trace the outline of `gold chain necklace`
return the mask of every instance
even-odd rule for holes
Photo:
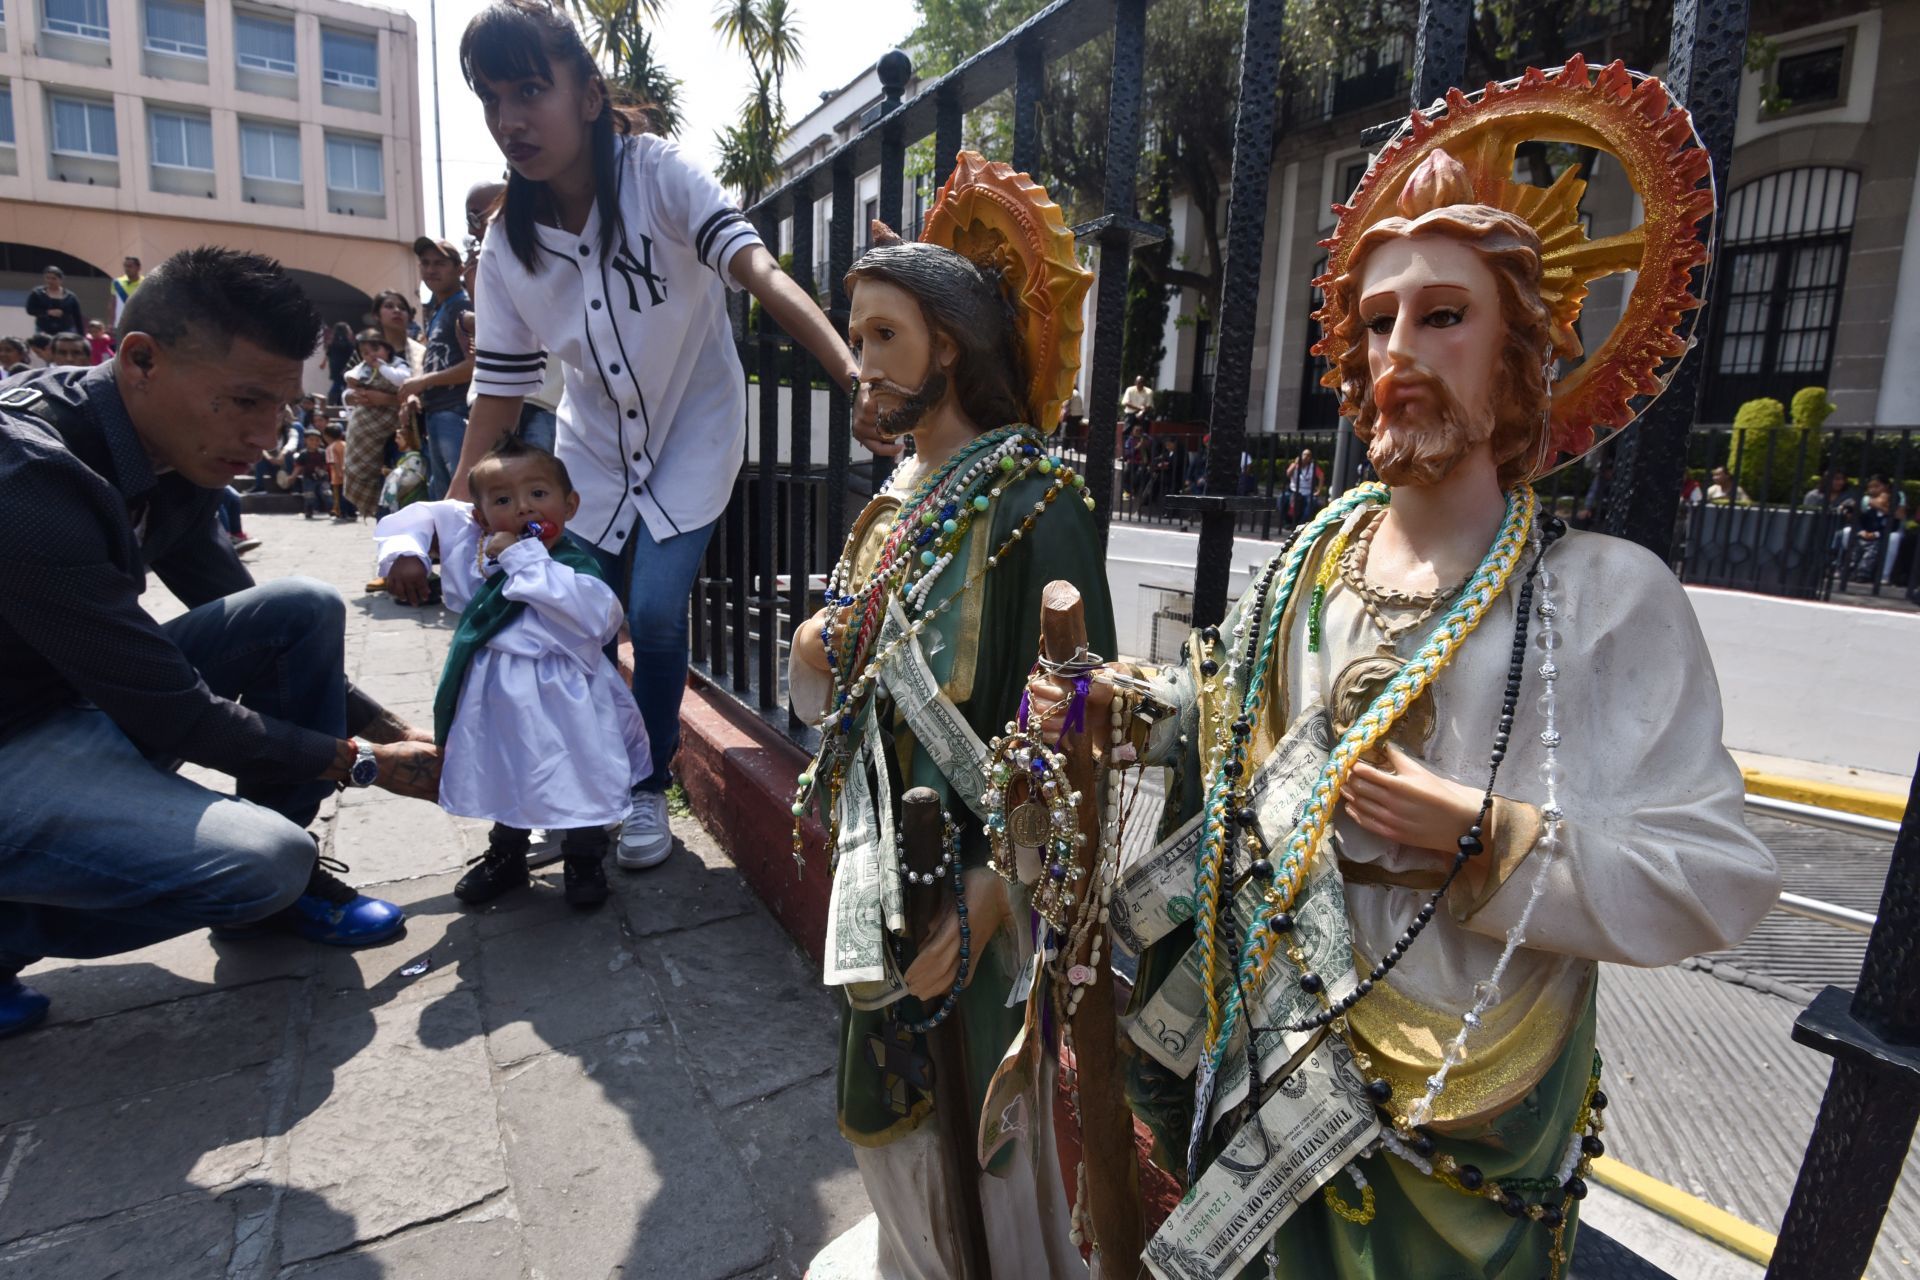
[[[1401,636],[1419,632],[1466,584],[1465,579],[1451,587],[1424,593],[1408,593],[1376,586],[1366,580],[1365,569],[1372,540],[1384,520],[1384,513],[1368,521],[1338,558],[1341,582],[1353,592],[1381,638],[1376,650],[1346,662],[1332,684],[1329,709],[1336,739],[1344,733],[1406,665],[1396,648]],[[1435,720],[1432,698],[1424,694],[1410,706],[1393,733],[1415,754],[1433,731]],[[1409,608],[1423,606],[1417,615],[1396,625],[1388,622],[1382,612],[1383,607]]]

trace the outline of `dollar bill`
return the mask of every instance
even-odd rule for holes
[[[881,679],[913,731],[916,741],[928,754],[961,801],[982,820],[988,815],[985,801],[987,748],[952,701],[944,695],[916,637],[911,637],[881,674]],[[897,597],[889,599],[887,623],[879,644],[883,649],[907,631],[908,621]]]
[[[1124,868],[1110,908],[1110,925],[1116,946],[1134,956],[1195,914],[1194,886],[1204,811],[1190,819],[1144,857]],[[1325,709],[1316,704],[1300,717],[1249,783],[1247,794],[1263,842],[1270,848],[1289,834],[1331,749],[1331,727]],[[1230,880],[1245,871],[1244,861],[1226,868]]]
[[[1364,1082],[1342,1043],[1329,1039],[1313,1052],[1233,1138],[1151,1239],[1143,1256],[1156,1280],[1225,1280],[1245,1267],[1299,1206],[1372,1142],[1379,1129],[1377,1116],[1364,1091]]]
[[[1162,1064],[1184,1076],[1192,1072],[1202,1053],[1207,1013],[1205,978],[1198,945],[1191,947],[1127,1029],[1131,1039]],[[1312,971],[1324,978],[1328,1000],[1339,1000],[1356,985],[1351,952],[1351,932],[1344,904],[1344,890],[1331,846],[1310,864],[1306,881],[1295,903],[1293,937]],[[1300,989],[1296,966],[1279,955],[1249,993],[1262,1074],[1267,1077],[1284,1067],[1306,1045],[1311,1033],[1276,1030],[1307,1019],[1321,1008],[1319,998]],[[1214,1116],[1245,1098],[1247,1016],[1243,1015],[1221,1063],[1212,1098]],[[1244,927],[1260,903],[1260,887],[1249,881],[1234,898],[1235,919]]]
[[[868,767],[868,756],[863,745],[847,771],[838,799],[839,850],[830,897],[825,944],[824,983],[844,987],[859,1008],[878,1008],[906,994],[885,941],[881,881],[884,871],[880,829]]]

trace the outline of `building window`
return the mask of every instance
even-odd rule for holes
[[[214,166],[210,118],[153,109],[149,114],[151,145],[151,163],[156,166],[212,172]]]
[[[12,94],[10,85],[0,85],[0,145],[11,147],[16,145],[16,141]]]
[[[296,74],[295,51],[295,31],[292,23],[279,21],[259,15],[235,12],[236,63],[242,68],[291,77]]]
[[[1339,397],[1335,391],[1322,385],[1320,380],[1331,366],[1325,357],[1315,354],[1311,348],[1322,336],[1321,325],[1312,317],[1321,302],[1318,290],[1309,285],[1307,292],[1307,344],[1297,427],[1301,430],[1338,428],[1340,424]],[[1309,274],[1309,280],[1316,279],[1326,271],[1327,257],[1320,255]]]
[[[53,148],[55,153],[109,159],[118,158],[114,110],[110,104],[62,97],[51,97]]]
[[[378,89],[377,46],[374,36],[353,34],[324,28],[321,33],[322,53],[322,79],[326,83],[352,88]]]
[[[298,131],[266,125],[243,122],[240,130],[243,178],[294,184],[301,184],[300,143]]]
[[[1843,40],[1823,47],[1798,49],[1779,54],[1772,71],[1774,90],[1780,101],[1773,114],[1835,106],[1843,104],[1848,48]]]
[[[200,5],[180,0],[146,0],[145,9],[146,25],[145,48],[156,53],[204,60],[207,56],[205,11]]]
[[[44,31],[106,42],[110,37],[107,0],[45,0],[43,27]]]
[[[1788,402],[1801,387],[1828,383],[1858,192],[1858,174],[1842,169],[1815,166],[1772,174],[1738,188],[1729,199],[1724,225],[1703,414],[1709,422],[1730,422],[1742,403],[1765,396]]]
[[[327,186],[332,191],[379,195],[383,193],[381,146],[377,141],[331,135],[326,138]]]

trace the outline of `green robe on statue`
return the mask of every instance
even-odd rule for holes
[[[1039,649],[1042,591],[1052,580],[1070,580],[1081,592],[1090,649],[1110,657],[1115,650],[1112,611],[1095,521],[1075,487],[1065,490],[960,601],[941,614],[919,639],[933,675],[984,744],[1000,734],[1017,708]],[[864,1011],[845,1006],[838,1088],[839,1124],[844,1135],[859,1146],[881,1147],[926,1122],[932,1101],[923,1090],[909,1089],[903,1115],[870,1046],[898,1019],[921,1020],[933,1012],[909,995],[888,1010]],[[964,1025],[973,1128],[989,1081],[1021,1024],[1024,1007],[1006,1008],[1017,965],[1014,932],[1031,928],[1028,920],[1011,918],[992,940],[973,939],[973,976],[955,1011]],[[903,792],[917,786],[931,787],[960,828],[960,861],[966,870],[985,866],[989,847],[982,825],[927,753],[917,747],[912,729],[883,690],[874,707],[889,743],[890,777],[884,800],[897,816]],[[989,519],[977,522],[913,618],[925,615],[961,590],[1046,494],[1051,477],[1030,473],[1006,486]],[[848,548],[857,563],[870,563],[892,522],[862,514],[863,546]],[[910,1052],[925,1060],[924,1036],[914,1036]],[[874,503],[898,503],[901,493],[876,496]],[[911,948],[902,946],[902,961],[911,962]]]

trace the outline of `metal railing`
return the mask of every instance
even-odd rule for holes
[[[746,212],[771,245],[781,221],[791,219],[790,254],[796,283],[816,294],[815,200],[833,197],[826,254],[828,313],[844,331],[849,304],[842,283],[855,255],[855,178],[879,168],[879,218],[901,228],[906,148],[932,136],[938,170],[948,169],[960,147],[964,115],[1012,91],[1014,168],[1039,170],[1037,114],[1047,65],[1105,35],[1112,39],[1106,186],[1102,215],[1074,230],[1099,268],[1087,396],[1090,421],[1117,419],[1127,266],[1133,247],[1160,234],[1134,219],[1147,0],[1059,0],[907,101],[902,95],[913,71],[905,55],[890,54],[878,64],[884,94],[877,120],[819,162],[772,191]],[[763,312],[749,335],[744,308],[736,308],[736,326],[758,410],[757,438],[749,441],[749,463],[710,545],[693,604],[694,655],[708,676],[798,739],[806,727],[784,710],[783,655],[796,622],[809,615],[813,580],[835,555],[848,524],[850,505],[873,491],[850,462],[849,401],[836,391],[828,397],[825,467],[814,466],[812,403],[807,393],[787,396],[785,465],[781,464],[782,391],[798,368],[820,376],[812,358],[786,356],[792,345]],[[1111,469],[1113,440],[1094,432],[1083,460],[1091,475]]]

